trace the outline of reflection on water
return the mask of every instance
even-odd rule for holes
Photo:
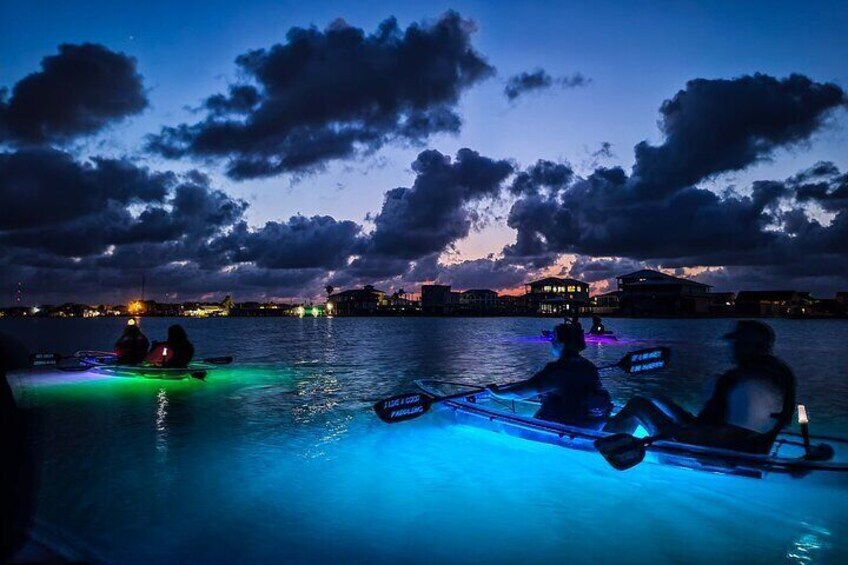
[[[171,561],[204,562],[492,562],[641,562],[848,562],[848,491],[845,484],[818,484],[807,479],[782,483],[731,478],[643,464],[625,473],[614,472],[599,457],[456,426],[440,410],[412,422],[388,426],[375,419],[369,407],[377,399],[412,390],[414,379],[431,378],[477,385],[523,379],[551,359],[547,344],[536,337],[556,320],[530,319],[336,319],[184,320],[201,356],[235,355],[237,364],[211,372],[207,380],[160,381],[75,373],[19,374],[14,385],[18,398],[41,415],[42,484],[39,519],[62,529],[111,561],[131,563]],[[730,359],[723,336],[733,320],[608,320],[606,325],[624,338],[620,344],[590,344],[584,354],[600,365],[614,363],[629,349],[659,344],[672,346],[672,368],[659,374],[604,376],[615,400],[661,392],[695,409]],[[814,433],[848,435],[847,324],[838,322],[775,320],[778,353],[796,370],[800,398],[808,405]],[[0,320],[0,330],[16,333],[36,349],[66,351],[108,347],[122,327],[121,320]],[[147,335],[163,335],[171,319],[143,320]]]
[[[787,560],[792,563],[807,565],[819,562],[822,556],[822,550],[827,548],[828,544],[827,541],[831,534],[826,528],[816,528],[805,524],[810,531],[801,535],[794,543],[792,548],[787,554]]]
[[[167,390],[160,388],[156,395],[156,448],[163,456],[167,455],[168,445],[167,447],[168,431],[166,421],[168,406]],[[160,462],[164,462],[163,458]]]

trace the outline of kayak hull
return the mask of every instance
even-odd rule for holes
[[[97,357],[81,357],[80,363],[92,370],[111,376],[130,377],[166,380],[177,380],[189,378],[205,378],[208,372],[218,368],[214,365],[205,363],[191,363],[187,368],[174,368],[140,365],[134,366],[118,365],[101,356]]]
[[[835,449],[834,459],[826,461],[812,461],[804,458],[803,442],[797,434],[785,433],[780,435],[769,455],[760,455],[679,443],[671,441],[658,441],[647,447],[645,461],[708,472],[756,478],[777,475],[799,478],[811,473],[824,474],[842,481],[848,481],[848,442],[838,438],[811,438],[812,442],[825,441]],[[444,407],[450,412],[457,423],[504,434],[518,438],[588,452],[596,452],[593,441],[611,435],[599,430],[582,428],[540,420],[528,415],[513,412],[493,400],[488,392],[474,392],[465,397],[444,402]],[[428,381],[418,381],[418,386],[427,394],[438,396],[438,390]]]
[[[619,340],[611,331],[604,334],[600,334],[584,333],[584,339],[587,344],[610,344],[617,343]],[[551,341],[553,338],[553,330],[543,330],[541,336],[544,340]]]

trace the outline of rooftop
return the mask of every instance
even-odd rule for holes
[[[616,277],[620,281],[627,279],[635,279],[637,280],[627,282],[627,286],[637,286],[642,285],[646,286],[665,285],[685,285],[703,287],[711,287],[711,285],[704,284],[693,280],[669,275],[656,270],[644,269]]]

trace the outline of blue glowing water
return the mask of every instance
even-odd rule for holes
[[[377,562],[432,563],[525,562],[845,563],[848,559],[848,486],[807,480],[753,480],[644,464],[624,473],[612,470],[596,454],[575,452],[454,425],[438,412],[393,427],[380,423],[369,409],[374,400],[411,390],[415,378],[437,378],[477,383],[506,382],[522,378],[549,360],[548,346],[536,337],[554,321],[537,319],[302,319],[183,320],[200,356],[234,354],[238,362],[199,381],[165,382],[74,373],[16,374],[12,380],[20,402],[39,415],[39,522],[94,557],[117,562]],[[626,351],[657,343],[672,347],[672,367],[664,373],[607,379],[616,400],[660,391],[695,409],[714,376],[730,363],[726,345],[719,337],[733,325],[733,320],[609,320],[606,326],[628,340],[618,344],[589,345],[586,356],[599,362],[614,362]],[[848,322],[779,320],[772,323],[778,335],[777,351],[794,369],[816,433],[848,436]],[[108,347],[122,327],[121,320],[0,320],[0,330],[14,333],[36,349],[62,351]],[[149,319],[143,325],[150,338],[162,337],[171,320]]]

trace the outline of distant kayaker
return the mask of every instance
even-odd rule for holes
[[[176,324],[169,327],[167,341],[155,343],[150,353],[147,357],[147,362],[152,365],[160,366],[170,368],[186,368],[192,360],[194,355],[194,347],[188,339],[187,335],[184,329],[181,325]]]
[[[658,435],[686,443],[757,453],[768,453],[778,433],[791,421],[795,404],[795,377],[787,365],[773,355],[774,334],[770,327],[758,321],[739,321],[735,330],[724,337],[731,341],[737,366],[721,375],[712,394],[699,414],[695,416],[667,399],[634,398],[604,426],[604,431],[615,433],[633,433],[640,424],[651,436]]]
[[[586,347],[583,332],[579,325],[568,323],[556,326],[552,346],[558,356],[557,360],[547,364],[543,369],[527,380],[507,387],[490,386],[489,390],[498,397],[510,399],[527,399],[539,396],[542,404],[535,417],[545,420],[583,427],[600,427],[606,420],[612,408],[611,397],[601,384],[597,367],[579,354]]]
[[[592,326],[589,332],[592,335],[605,335],[606,331],[605,327],[602,322],[601,318],[595,314],[592,319]]]
[[[144,361],[148,353],[150,345],[149,340],[140,329],[137,323],[132,318],[128,321],[133,322],[126,325],[122,334],[114,346],[118,365],[136,365]]]

